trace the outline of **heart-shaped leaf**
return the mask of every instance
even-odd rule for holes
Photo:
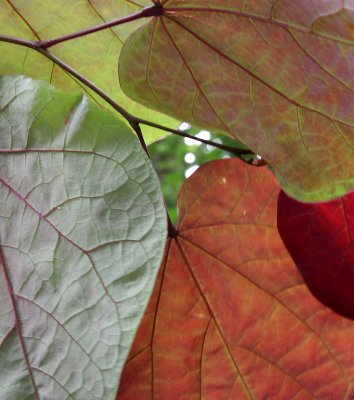
[[[169,0],[160,2],[162,15],[155,18],[132,34],[124,44],[120,59],[119,74],[122,88],[128,96],[148,106],[201,127],[223,132],[239,139],[273,166],[285,191],[299,200],[312,202],[331,199],[342,195],[354,188],[354,80],[354,11],[350,2],[311,0],[266,2],[255,0],[245,2],[234,0]]]
[[[70,95],[57,91],[47,84],[17,76],[0,77],[0,348],[0,399],[107,400],[114,399],[121,370],[152,288],[162,256],[166,233],[165,213],[157,178],[138,141],[125,125],[108,112],[98,108],[81,95]]]
[[[285,193],[281,192],[278,205],[278,224],[279,232],[288,250],[300,271],[306,283],[314,295],[325,304],[343,315],[354,319],[354,293],[353,289],[354,279],[354,191],[340,199],[321,204],[306,204],[300,203],[288,197]]]
[[[309,291],[284,245],[277,230],[277,202],[279,186],[269,170],[250,167],[234,159],[216,161],[200,168],[185,184],[179,196],[180,234],[177,238],[169,241],[163,266],[151,300],[137,335],[124,371],[118,396],[118,400],[217,399],[295,399],[348,400],[354,397],[354,322],[344,319],[317,301]]]
[[[53,0],[45,2],[41,0],[13,0],[0,2],[0,34],[30,40],[49,40],[119,19],[140,11],[146,6],[152,6],[151,0],[121,0],[115,1],[89,0]],[[159,113],[152,112],[126,97],[120,88],[117,73],[118,58],[123,44],[129,34],[146,22],[145,18],[134,21],[53,46],[49,50],[94,83],[110,97],[136,116],[176,128],[176,121]],[[49,82],[58,88],[67,91],[80,91],[84,90],[97,101],[107,107],[108,105],[94,93],[73,78],[47,58],[28,48],[8,43],[4,43],[0,42],[0,74],[23,74]],[[166,133],[150,127],[142,126],[147,144],[166,135]]]

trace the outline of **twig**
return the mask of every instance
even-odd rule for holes
[[[136,133],[140,142],[141,145],[148,157],[151,159],[148,149],[143,136],[140,125],[139,121],[133,120],[134,121],[129,121],[132,128]]]
[[[117,103],[102,90],[91,81],[82,75],[77,71],[52,53],[45,49],[39,47],[33,48],[59,66],[64,70],[88,87],[97,94],[103,99],[124,117],[129,123],[140,122],[139,119],[133,116]],[[0,39],[1,42],[1,36]]]
[[[148,126],[180,136],[189,138],[220,149],[230,152],[245,162],[250,163],[243,159],[242,155],[253,155],[253,151],[240,149],[193,136],[187,133],[139,118],[132,115],[117,103],[102,90],[92,82],[48,50],[48,48],[62,42],[93,33],[114,26],[135,20],[144,17],[161,15],[162,7],[159,3],[154,5],[130,16],[78,32],[58,38],[46,41],[32,41],[4,35],[0,35],[0,41],[23,46],[35,50],[50,60],[93,91],[109,104],[129,122],[138,137],[142,147],[150,159],[150,156],[141,130],[140,123]],[[178,236],[179,232],[172,222],[165,204],[168,223],[168,236],[174,238]]]
[[[172,222],[172,221],[168,212],[167,209],[166,205],[165,204],[166,209],[168,224],[168,237],[173,238],[175,238],[179,236],[179,231]]]
[[[52,53],[48,50],[41,47],[40,42],[36,42],[18,38],[8,36],[0,35],[0,41],[6,42],[19,45],[33,49],[52,61],[93,91],[97,94],[109,104],[125,118],[131,125],[142,124],[167,132],[180,136],[189,138],[200,142],[229,152],[242,159],[242,155],[250,155],[254,154],[253,151],[240,149],[234,147],[221,144],[194,136],[178,130],[174,129],[155,123],[133,116],[117,103],[102,90],[92,82]]]
[[[239,157],[243,155],[255,155],[255,153],[250,150],[246,149],[240,149],[232,146],[228,146],[220,143],[218,143],[205,139],[194,136],[182,131],[170,128],[148,121],[139,118],[139,123],[159,129],[182,137],[189,138],[196,141],[227,151]]]
[[[110,22],[103,23],[93,27],[89,28],[70,34],[49,40],[36,42],[38,46],[43,49],[47,49],[53,46],[70,40],[88,35],[106,29],[121,25],[130,22],[143,18],[157,16],[162,15],[163,9],[160,4],[154,4],[153,6],[147,7],[137,12],[126,17],[121,18],[114,20]]]

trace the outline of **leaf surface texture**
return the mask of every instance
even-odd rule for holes
[[[308,202],[328,200],[343,195],[354,188],[354,80],[354,35],[354,10],[350,2],[313,0],[287,1],[163,0],[163,13],[133,33],[125,43],[120,57],[119,74],[122,88],[127,95],[141,103],[197,126],[227,134],[240,140],[269,163],[274,169],[285,192],[299,200]]]
[[[164,261],[153,295],[139,330],[123,373],[118,400],[217,399],[313,399],[330,400],[335,398],[350,400],[353,396],[353,375],[354,323],[340,316],[318,302],[309,291],[281,239],[277,229],[277,203],[280,187],[269,170],[249,167],[236,159],[213,162],[201,167],[184,185],[179,195],[180,235],[169,242]]]
[[[127,127],[108,112],[89,102],[85,96],[65,94],[44,83],[19,76],[0,77],[0,286],[0,398],[6,400],[22,399],[83,400],[114,399],[121,370],[151,292],[162,257],[166,234],[165,212],[157,178],[137,139]]]

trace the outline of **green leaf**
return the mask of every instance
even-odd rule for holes
[[[72,399],[114,399],[121,370],[152,289],[164,248],[166,233],[165,211],[156,175],[136,138],[125,125],[108,112],[90,103],[85,96],[65,94],[44,83],[18,76],[0,77],[0,353],[0,398],[4,400],[49,399],[53,400]]]
[[[0,0],[0,34],[34,41],[51,39],[75,32],[129,15],[140,10],[145,6],[152,5],[151,0],[144,0],[130,1],[126,0],[112,1],[90,0],[56,0],[45,2],[38,0],[29,1],[15,0],[10,2]],[[147,120],[177,128],[178,122],[162,114],[154,112],[129,99],[120,89],[117,71],[118,58],[123,44],[127,37],[138,27],[147,22],[146,18],[135,21],[60,44],[52,47],[50,51],[90,80],[99,87],[109,96],[134,115]],[[58,88],[63,90],[76,92],[83,89],[98,102],[107,106],[97,95],[76,81],[59,67],[49,60],[34,50],[12,44],[0,42],[0,74],[23,74],[50,82]],[[154,128],[142,126],[147,144],[166,136],[166,133]]]
[[[287,193],[303,201],[319,201],[341,196],[354,188],[354,94],[353,89],[354,63],[354,14],[348,2],[329,2],[318,0],[281,1],[277,2],[206,0],[169,0],[163,3],[163,13],[133,33],[125,43],[120,58],[119,75],[124,92],[136,101],[189,123],[217,132],[221,131],[240,140],[272,166]]]

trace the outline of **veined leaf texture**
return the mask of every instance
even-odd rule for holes
[[[165,211],[156,175],[136,138],[125,125],[108,112],[90,103],[85,96],[65,94],[44,83],[19,76],[0,77],[0,390],[0,398],[4,400],[73,399],[91,400],[114,399],[120,374],[136,330],[150,295],[163,253],[166,234]]]
[[[282,1],[168,0],[159,2],[163,8],[163,13],[133,33],[125,43],[120,56],[119,73],[122,89],[129,96],[145,105],[201,127],[225,133],[242,141],[273,167],[284,190],[291,196],[305,202],[322,201],[341,196],[354,188],[354,95],[353,90],[354,65],[354,7],[352,2],[314,0]]]
[[[305,284],[277,229],[277,204],[280,188],[270,170],[251,167],[236,160],[220,160],[202,166],[186,181],[179,195],[180,235],[175,239],[170,239],[155,290],[137,335],[124,371],[117,400],[218,399],[240,400],[245,399],[319,399],[323,400],[342,399],[351,400],[354,394],[354,322],[342,317],[317,301]]]

